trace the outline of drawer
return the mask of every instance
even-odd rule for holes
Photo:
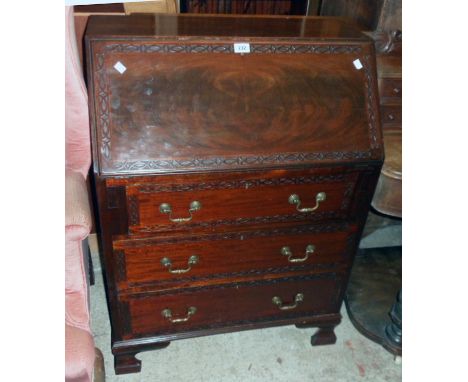
[[[343,284],[341,277],[334,274],[327,274],[316,276],[309,276],[295,279],[283,278],[272,281],[258,281],[183,291],[179,293],[131,298],[127,302],[129,321],[126,325],[132,336],[155,335],[185,332],[226,326],[241,325],[247,323],[278,320],[292,318],[303,318],[318,314],[335,313],[339,311],[340,297]]]
[[[311,268],[324,269],[329,268],[348,259],[350,248],[354,243],[354,230],[336,231],[337,225],[323,225],[261,231],[249,231],[185,238],[178,240],[146,240],[143,244],[136,241],[118,242],[114,244],[114,254],[119,271],[118,285],[121,290],[139,286],[158,284],[166,282],[188,283],[192,281],[229,278],[252,278],[261,275],[291,271],[303,271]]]
[[[298,222],[307,222],[330,219],[346,218],[350,209],[350,203],[359,173],[328,173],[323,169],[317,174],[307,174],[282,172],[278,171],[279,176],[263,178],[227,175],[212,176],[206,181],[202,180],[196,183],[185,183],[183,177],[153,177],[147,182],[127,185],[129,231],[130,235],[167,231],[173,231],[197,228],[208,230],[218,227],[228,228],[233,226],[254,225],[293,221]]]
[[[402,120],[402,108],[401,104],[396,104],[398,105],[382,105],[381,108],[381,120],[383,125],[392,126],[397,126],[395,125],[401,126]]]
[[[380,100],[384,102],[392,100],[402,100],[402,82],[401,78],[381,78],[378,80],[379,88]]]

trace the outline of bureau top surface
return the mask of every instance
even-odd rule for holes
[[[330,18],[242,17],[222,17],[139,15],[135,16],[105,16],[92,18],[87,32],[88,60],[88,83],[90,91],[90,111],[93,135],[93,152],[95,172],[106,175],[271,168],[341,162],[381,160],[383,154],[379,121],[373,44],[346,22]]]
[[[356,39],[363,40],[367,39],[352,22],[345,19],[325,17],[262,17],[222,15],[177,15],[155,14],[136,14],[129,16],[113,16],[97,15],[90,18],[87,29],[87,36],[100,38],[112,37],[143,37],[168,36],[193,37],[197,36],[210,37],[254,37],[324,39]]]

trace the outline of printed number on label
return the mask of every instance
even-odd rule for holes
[[[248,43],[234,43],[234,53],[250,53],[250,44]]]

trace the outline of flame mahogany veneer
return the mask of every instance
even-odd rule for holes
[[[312,338],[312,345],[335,343],[334,327],[341,321],[340,310],[350,270],[383,161],[383,151],[373,42],[344,19],[309,17],[247,17],[174,15],[134,15],[130,16],[91,16],[86,34],[86,50],[92,136],[95,189],[99,215],[101,248],[112,328],[112,345],[116,373],[139,372],[142,364],[135,356],[139,351],[163,348],[176,339],[288,324],[319,328]],[[238,43],[245,51],[237,53]]]

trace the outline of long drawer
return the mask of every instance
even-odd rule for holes
[[[323,274],[323,275],[278,279],[271,281],[257,281],[184,291],[179,293],[129,298],[127,302],[128,316],[127,328],[129,336],[157,335],[177,333],[250,323],[285,319],[290,318],[303,318],[318,314],[335,313],[339,311],[340,299],[343,284],[341,276],[334,274]]]
[[[201,179],[194,183],[189,183],[182,177],[157,176],[141,183],[135,182],[127,186],[127,206],[129,218],[129,233],[135,235],[166,231],[189,230],[197,227],[209,230],[217,228],[248,225],[278,223],[290,221],[303,222],[321,221],[337,218],[346,218],[350,210],[351,201],[358,176],[356,172],[346,173],[324,169],[313,172],[301,171],[275,172],[273,176],[269,174],[264,178],[256,174],[245,176],[220,174],[205,180]]]
[[[344,230],[347,224],[333,225],[309,226],[270,230],[248,231],[193,237],[184,237],[173,240],[146,240],[142,242],[131,240],[114,243],[114,254],[118,268],[118,289],[126,289],[141,285],[150,285],[165,282],[187,282],[194,280],[234,277],[246,277],[266,274],[309,269],[313,267],[320,269],[326,269],[349,258],[350,247],[354,244],[355,233],[353,229]]]

